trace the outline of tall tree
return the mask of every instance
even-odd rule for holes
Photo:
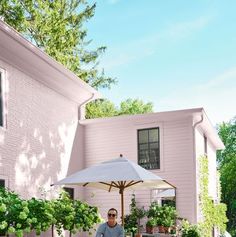
[[[116,83],[116,79],[104,75],[104,70],[99,71],[97,67],[99,62],[98,61],[99,56],[105,51],[106,47],[102,46],[94,50],[89,49],[90,40],[86,40],[87,32],[84,26],[85,22],[92,18],[95,12],[96,4],[89,4],[84,0],[0,0],[0,14],[8,24],[24,35],[29,40],[67,68],[72,71],[80,78],[96,89],[103,88],[109,88],[112,84]],[[152,112],[152,103],[145,104],[140,100],[135,100],[129,99],[121,103],[120,109],[116,108],[114,104],[107,100],[96,101],[87,106],[87,118],[104,117],[109,117],[124,114],[132,114]]]
[[[222,140],[225,146],[225,149],[217,153],[217,159],[219,163],[220,170],[221,176],[221,180],[220,178],[222,189],[222,201],[227,204],[227,216],[229,220],[228,225],[228,230],[231,232],[232,236],[236,237],[236,181],[235,177],[236,173],[236,117],[229,122],[220,124],[218,127],[218,133]]]
[[[110,101],[106,99],[100,99],[102,100],[97,100],[88,104],[86,107],[86,118],[90,119],[92,118],[109,117],[128,114],[130,115],[133,114],[141,114],[153,112],[153,104],[149,102],[145,104],[142,100],[136,99],[128,99],[124,101],[121,102],[119,107],[117,107]]]
[[[106,88],[117,81],[113,78],[105,76],[104,71],[97,68],[98,64],[98,57],[105,51],[106,47],[103,46],[91,51],[89,47],[91,40],[86,40],[87,32],[84,26],[84,23],[93,17],[96,5],[94,4],[89,5],[86,1],[80,0],[0,0],[0,14],[8,24],[9,24],[22,34],[33,43],[77,75],[83,80],[95,88]]]

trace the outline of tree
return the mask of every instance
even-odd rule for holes
[[[106,99],[101,99],[93,102],[90,102],[86,107],[86,118],[88,119],[106,117],[111,117],[120,115],[131,114],[141,114],[153,112],[153,104],[149,102],[145,104],[142,100],[136,99],[128,99],[124,101],[121,102],[120,107],[116,107],[112,102]]]
[[[130,98],[126,100],[121,102],[120,107],[119,115],[128,114],[141,114],[148,113],[152,112],[153,108],[153,104],[149,102],[145,104],[142,100],[138,99],[130,99]]]
[[[219,165],[221,176],[220,180],[222,188],[222,201],[227,204],[227,216],[229,220],[228,225],[228,229],[234,237],[236,236],[236,181],[235,177],[236,171],[236,117],[230,121],[226,123],[224,122],[218,126],[218,133],[222,140],[225,146],[225,149],[217,153],[217,158]]]
[[[100,71],[97,69],[98,63],[98,57],[105,51],[106,47],[103,46],[91,51],[88,46],[92,40],[86,40],[87,31],[84,27],[84,23],[93,17],[95,10],[96,4],[89,5],[86,1],[80,0],[56,0],[52,1],[38,0],[0,0],[0,16],[2,16],[7,23],[13,27],[34,44],[43,50],[52,57],[73,72],[80,78],[95,88],[110,88],[111,85],[117,81],[113,78],[105,76],[104,71]]]
[[[77,75],[78,77],[97,89],[102,88],[109,88],[112,84],[116,83],[116,79],[105,76],[104,70],[99,71],[97,67],[99,62],[98,61],[99,56],[105,51],[106,47],[102,46],[94,50],[89,49],[90,40],[86,40],[87,31],[84,27],[84,23],[93,17],[95,12],[96,4],[89,4],[83,0],[52,0],[48,1],[42,0],[0,0],[0,14],[8,24],[13,27],[34,44]],[[87,106],[87,118],[108,117],[126,114],[139,114],[151,112],[153,107],[151,103],[146,104],[137,99],[128,99],[122,102],[118,110],[113,103],[107,100],[95,101]]]
[[[86,118],[88,119],[106,117],[112,117],[118,115],[117,113],[117,109],[114,104],[110,101],[106,99],[101,99],[94,101],[87,104],[86,107]]]

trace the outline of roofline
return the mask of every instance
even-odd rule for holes
[[[91,94],[95,94],[94,99],[99,98],[103,97],[102,96],[99,92],[82,80],[71,71],[64,66],[53,58],[47,54],[42,50],[36,46],[31,43],[30,41],[25,38],[18,32],[4,21],[0,19],[0,30],[1,30],[19,44],[46,63],[51,67],[56,70],[63,75],[70,79],[74,83]]]
[[[133,121],[144,118],[151,119],[155,119],[155,118],[159,121],[157,122],[162,122],[166,120],[166,119],[171,120],[176,120],[180,118],[187,117],[198,120],[201,116],[205,116],[202,124],[201,122],[198,126],[203,129],[206,134],[211,138],[212,143],[215,147],[217,149],[225,149],[224,145],[216,131],[216,130],[207,116],[205,111],[204,108],[200,107],[201,108],[195,108],[180,110],[166,111],[151,113],[135,115],[125,115],[112,117],[102,118],[93,119],[79,120],[80,124],[85,126],[88,125],[104,123],[109,122],[115,122],[124,121],[126,120]],[[192,126],[194,126],[194,122],[193,121]]]
[[[111,121],[109,122],[115,121],[130,120],[134,120],[139,118],[143,118],[147,117],[152,118],[159,116],[164,116],[169,114],[182,115],[189,115],[197,113],[197,114],[199,113],[200,114],[203,110],[203,108],[193,108],[189,109],[179,110],[166,111],[156,112],[143,114],[129,115],[121,115],[112,117],[98,118],[82,120],[79,122],[84,125],[91,124],[101,123]]]

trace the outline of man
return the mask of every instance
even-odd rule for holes
[[[116,209],[114,208],[110,208],[107,214],[108,221],[100,225],[97,231],[96,236],[97,237],[124,237],[124,231],[122,226],[117,223],[117,219],[118,213]]]

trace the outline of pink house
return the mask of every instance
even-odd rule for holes
[[[83,108],[85,104],[92,100],[100,97],[99,93],[78,78],[72,73],[29,42],[2,21],[0,21],[0,77],[1,81],[0,140],[0,184],[8,187],[20,193],[23,197],[40,196],[40,188],[50,189],[50,184],[76,171],[109,159],[118,157],[120,153],[165,179],[176,187],[176,205],[179,216],[185,218],[194,223],[198,222],[201,218],[198,196],[199,192],[198,159],[201,155],[207,154],[209,161],[209,176],[210,182],[209,193],[213,200],[217,201],[216,150],[225,148],[211,124],[203,108],[190,109],[175,111],[161,112],[149,114],[87,120],[83,119]],[[83,188],[71,187],[70,191],[74,191],[74,197],[82,198],[99,207],[103,216],[112,205],[120,209],[118,193],[106,193],[102,191]],[[136,192],[136,198],[140,205],[148,206],[155,196],[155,190]],[[126,193],[126,208],[127,213],[131,193]]]

